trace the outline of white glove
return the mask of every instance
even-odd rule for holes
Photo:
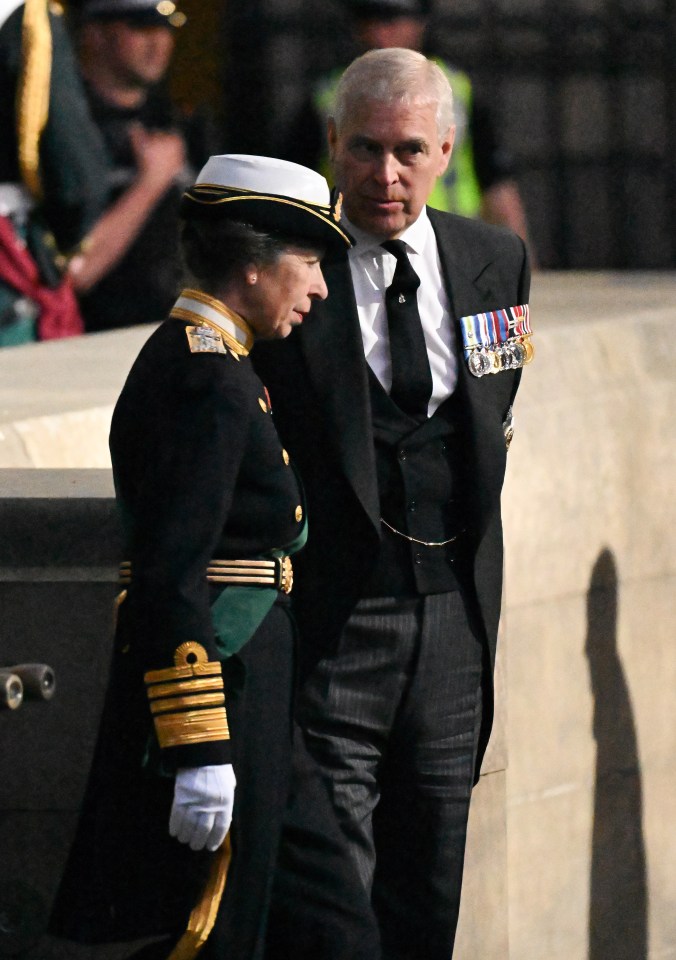
[[[176,774],[174,795],[169,824],[169,833],[183,843],[189,844],[191,849],[215,851],[222,843],[228,831],[232,818],[236,781],[232,765],[224,764],[198,767],[180,768]]]

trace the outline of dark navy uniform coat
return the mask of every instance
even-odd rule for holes
[[[131,584],[120,610],[111,683],[81,825],[55,909],[53,929],[82,942],[102,942],[180,930],[199,893],[211,855],[193,852],[167,835],[174,778],[157,775],[151,754],[156,753],[143,673],[172,666],[175,649],[186,640],[203,644],[212,660],[219,658],[209,607],[218,589],[206,583],[205,571],[210,558],[250,559],[295,540],[301,526],[299,484],[278,439],[264,389],[246,356],[190,352],[185,321],[169,318],[152,334],[133,366],[114,412],[110,441],[116,488],[130,534]],[[189,766],[232,761],[237,779],[232,862],[216,935],[229,956],[258,957],[262,948],[259,918],[264,915],[288,784],[293,666],[293,629],[285,597],[274,605],[252,637],[223,666],[231,739],[162,750],[164,766]]]

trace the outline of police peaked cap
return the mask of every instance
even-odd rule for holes
[[[177,7],[173,0],[82,0],[81,9],[82,20],[125,20],[145,26],[151,26],[155,25],[178,28],[184,25],[187,18]]]
[[[227,218],[239,221],[261,230],[322,244],[333,253],[346,250],[351,244],[351,238],[340,226],[340,203],[332,200],[327,182],[323,176],[302,165],[274,158],[245,155],[217,155],[209,158],[193,185],[182,196],[180,214],[185,220]]]
[[[372,18],[393,19],[400,16],[425,17],[431,14],[431,0],[343,0],[349,13],[358,18]]]

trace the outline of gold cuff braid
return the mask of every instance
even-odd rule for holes
[[[161,748],[189,745],[230,739],[226,710],[221,665],[219,661],[209,661],[205,648],[200,644],[189,642],[180,645],[174,653],[174,667],[147,672],[144,677],[158,741]]]
[[[155,716],[154,722],[159,744],[161,748],[191,745],[204,742],[229,740],[229,731],[225,707],[211,709],[204,709],[179,713],[165,714]]]
[[[198,709],[202,707],[212,707],[224,705],[225,701],[224,695],[221,691],[220,693],[203,694],[198,696],[165,698],[151,703],[150,707],[152,715],[163,713],[174,712],[179,709],[185,709],[190,707]]]

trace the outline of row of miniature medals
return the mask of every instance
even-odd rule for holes
[[[503,371],[518,369],[533,360],[534,348],[531,342],[532,331],[530,325],[529,306],[526,304],[460,318],[465,356],[470,372],[477,378]]]

